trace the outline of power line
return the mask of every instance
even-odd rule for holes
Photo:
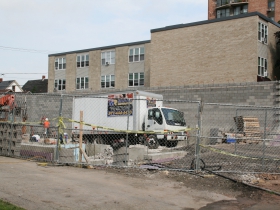
[[[37,53],[47,54],[52,53],[56,53],[57,51],[41,50],[31,49],[21,48],[17,48],[4,46],[0,46],[0,49],[5,50],[18,51],[22,52]]]

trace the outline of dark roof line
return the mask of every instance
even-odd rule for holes
[[[239,15],[232,16],[220,18],[218,18],[210,20],[196,22],[184,24],[180,24],[168,26],[161,28],[151,29],[151,33],[152,33],[169,30],[181,28],[193,26],[195,26],[212,23],[224,21],[237,19],[249,17],[253,16],[257,16],[256,15],[265,20],[268,22],[269,22],[280,28],[280,25],[264,15],[258,12],[250,12],[252,13],[247,13]]]
[[[48,56],[50,57],[51,56],[57,56],[76,53],[81,53],[97,50],[103,50],[110,49],[118,47],[128,46],[137,45],[143,44],[150,43],[150,40],[145,40],[143,41],[134,42],[121,44],[107,46],[94,48],[86,49],[74,51],[65,52],[53,54],[49,54]]]

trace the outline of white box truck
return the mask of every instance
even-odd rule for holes
[[[122,146],[126,143],[131,144],[145,144],[151,149],[156,149],[160,145],[162,146],[173,147],[177,146],[178,140],[187,140],[186,124],[183,113],[173,108],[163,106],[163,96],[158,94],[136,90],[136,91],[119,92],[107,94],[75,97],[73,103],[73,120],[80,121],[80,111],[83,111],[83,122],[91,126],[89,130],[84,130],[83,135],[84,141],[105,144],[110,144],[113,148]],[[74,121],[73,125],[74,133],[78,134],[79,123]]]

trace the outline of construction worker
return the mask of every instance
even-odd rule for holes
[[[49,123],[48,118],[46,118],[43,124],[45,131],[46,136],[47,138],[49,133],[50,121]]]

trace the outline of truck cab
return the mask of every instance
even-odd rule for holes
[[[150,138],[156,145],[157,141],[159,145],[172,147],[176,146],[179,140],[187,140],[186,129],[186,124],[183,113],[175,109],[166,107],[154,107],[152,108],[148,108],[147,113],[145,117],[145,122],[142,127],[143,131],[152,131],[156,133],[149,138],[149,136],[147,141],[150,141]]]

